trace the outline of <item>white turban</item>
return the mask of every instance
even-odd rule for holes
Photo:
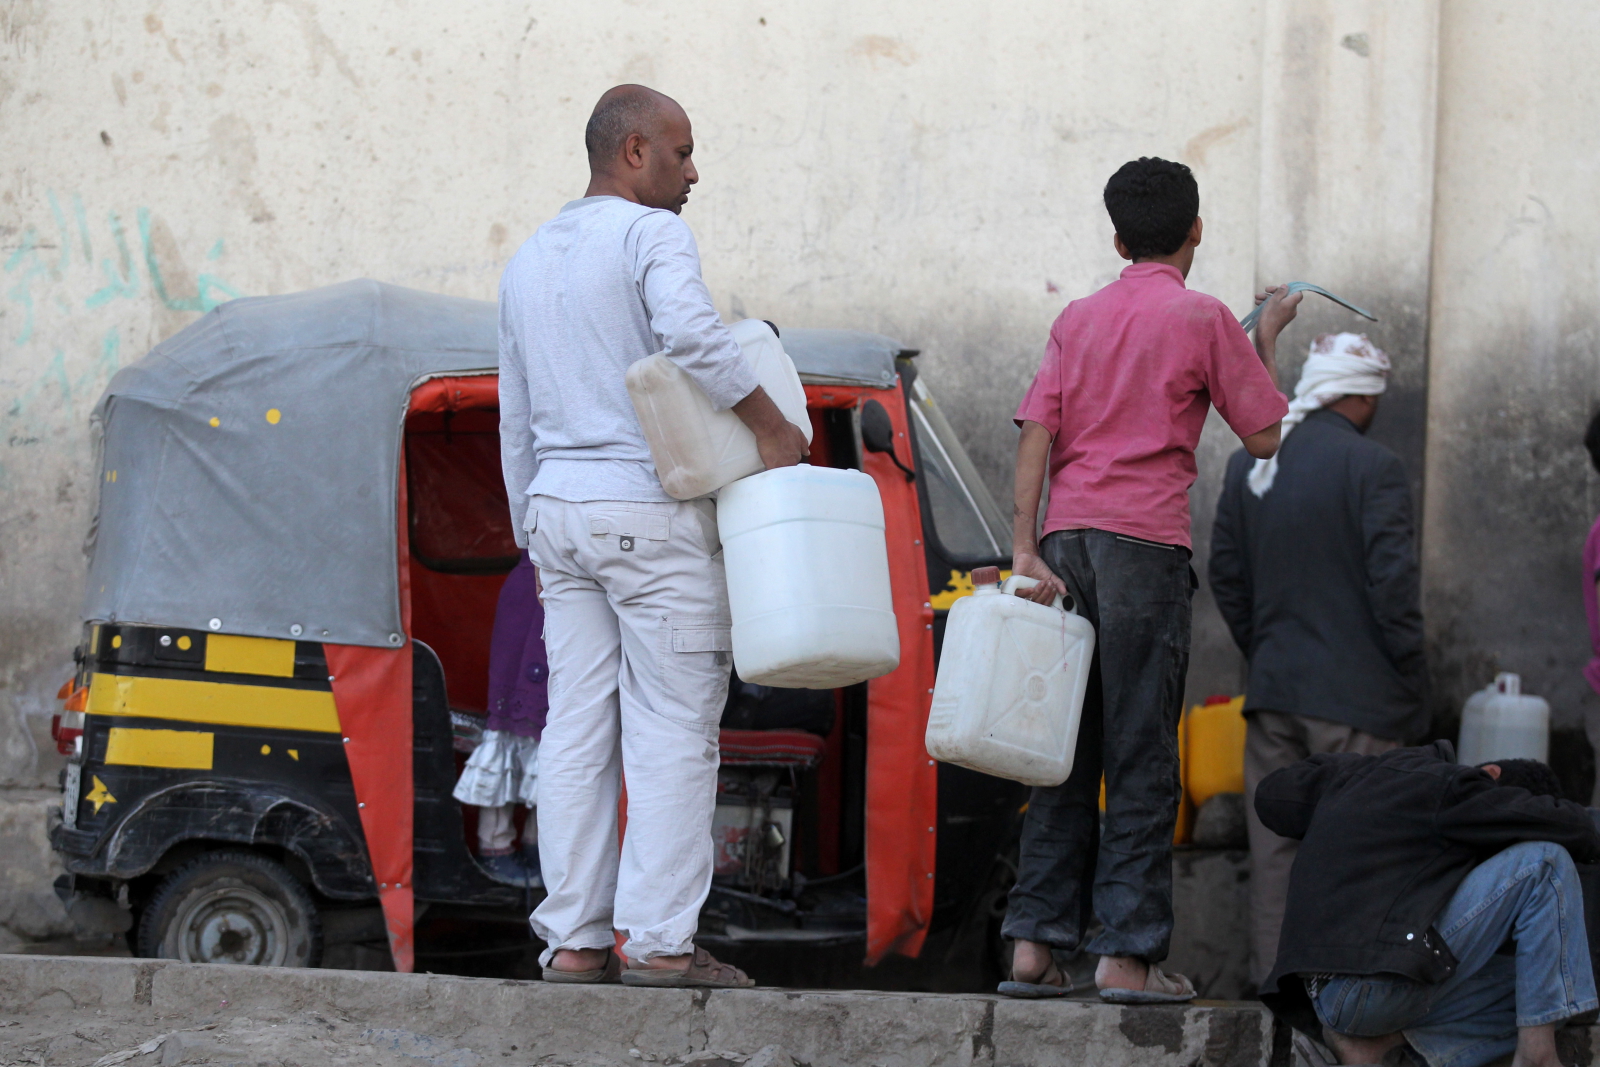
[[[1309,413],[1348,395],[1378,395],[1385,391],[1391,368],[1389,357],[1370,343],[1364,334],[1340,333],[1320,335],[1312,344],[1287,415],[1282,419],[1280,444]],[[1279,466],[1275,456],[1266,460],[1257,460],[1247,478],[1247,485],[1257,497],[1263,497],[1272,486]]]

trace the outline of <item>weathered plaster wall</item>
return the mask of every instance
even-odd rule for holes
[[[15,0],[0,16],[0,438],[0,782],[49,782],[55,773],[44,731],[75,640],[89,495],[88,412],[109,374],[223,298],[312,287],[360,275],[487,299],[513,247],[585,184],[580,129],[596,95],[617,80],[643,80],[679,97],[695,119],[703,181],[685,215],[699,236],[708,280],[725,315],[885,330],[924,350],[924,370],[1002,502],[1009,496],[1013,410],[1060,306],[1112,279],[1120,267],[1097,194],[1114,167],[1141,153],[1180,158],[1197,169],[1207,230],[1191,282],[1243,311],[1256,284],[1296,278],[1320,282],[1380,312],[1373,338],[1397,356],[1396,386],[1375,431],[1422,471],[1423,412],[1431,401],[1427,506],[1430,622],[1447,705],[1495,666],[1517,667],[1568,716],[1583,698],[1575,555],[1595,490],[1573,441],[1593,397],[1596,214],[1586,200],[1598,145],[1587,115],[1598,77],[1585,64],[1598,17],[1537,2],[1513,20],[1474,0],[1440,7],[1361,0],[1263,0],[849,5],[498,2],[450,6],[368,0],[157,0],[71,5]],[[1238,688],[1239,659],[1201,588],[1190,695]],[[1216,425],[1203,440],[1194,504],[1201,573],[1219,471],[1235,441]],[[1287,386],[1312,335],[1356,321],[1314,301],[1284,342]]]
[[[1600,395],[1600,216],[1595,204],[1600,165],[1600,72],[1593,61],[1600,34],[1600,9],[1538,1],[1511,7],[1474,0],[1445,4],[1442,29],[1438,174],[1433,262],[1425,602],[1441,713],[1454,713],[1467,693],[1503,669],[1522,673],[1526,689],[1550,699],[1557,722],[1569,724],[1600,705],[1579,673],[1589,653],[1581,599],[1583,538],[1600,505],[1600,487],[1580,440]]]
[[[1292,391],[1311,339],[1325,331],[1365,331],[1394,358],[1395,372],[1372,435],[1399,452],[1410,470],[1417,499],[1421,500],[1426,399],[1426,336],[1437,58],[1437,4],[1428,0],[1398,6],[1375,0],[1267,0],[1261,12],[1258,209],[1255,279],[1259,286],[1300,279],[1318,284],[1379,315],[1374,325],[1319,297],[1307,296],[1297,319],[1280,339],[1278,357],[1283,388]],[[1197,597],[1190,700],[1215,692],[1237,693],[1243,686],[1243,663],[1204,583]],[[1192,493],[1196,557],[1203,574],[1222,468],[1239,443],[1214,414],[1199,454],[1201,477]]]
[[[765,316],[785,324],[877,328],[922,348],[926,372],[1002,500],[1009,494],[1013,410],[1060,306],[1113,278],[1120,267],[1097,194],[1113,168],[1140,153],[1185,158],[1200,174],[1208,232],[1193,282],[1246,308],[1255,273],[1260,9],[1254,5],[1015,3],[931,8],[924,4],[707,5],[498,3],[445,7],[418,3],[184,3],[10,4],[0,14],[0,125],[11,148],[0,163],[0,643],[0,779],[53,779],[45,729],[76,638],[89,481],[86,416],[109,374],[219,300],[368,277],[491,299],[499,269],[516,244],[585,185],[580,130],[597,94],[619,80],[643,80],[681,98],[695,120],[702,182],[685,214],[700,239],[708,280],[725,314]]]

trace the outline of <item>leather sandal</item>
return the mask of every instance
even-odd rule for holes
[[[614,984],[619,982],[622,969],[622,961],[615,951],[609,951],[604,967],[588,970],[561,970],[548,966],[542,968],[543,981],[560,984]]]
[[[1181,975],[1167,975],[1154,964],[1149,964],[1144,988],[1140,990],[1112,987],[1099,989],[1099,998],[1106,1003],[1123,1004],[1180,1003],[1195,999],[1196,991],[1188,978]]]
[[[1014,970],[1012,979],[998,983],[997,992],[1002,995],[1020,999],[1046,999],[1063,997],[1073,992],[1075,987],[1070,977],[1063,973],[1052,957],[1045,969],[1033,982],[1017,981]]]
[[[635,965],[631,960],[621,975],[622,984],[631,986],[677,988],[750,988],[756,983],[738,968],[718,961],[702,948],[695,947],[689,968],[683,969],[655,968]]]

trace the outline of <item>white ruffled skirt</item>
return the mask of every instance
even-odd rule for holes
[[[506,731],[484,730],[480,744],[472,753],[453,792],[454,797],[462,803],[483,807],[498,807],[512,803],[521,803],[529,807],[535,807],[538,763],[537,755],[539,744],[535,738],[518,736]]]

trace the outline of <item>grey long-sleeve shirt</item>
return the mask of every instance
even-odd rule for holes
[[[626,370],[635,362],[660,351],[680,365],[721,411],[754,391],[759,381],[717,313],[702,279],[697,247],[688,226],[677,215],[608,195],[572,201],[522,245],[506,268],[500,283],[500,430],[503,472],[519,545],[526,545],[522,526],[528,495],[546,495],[573,502],[604,500],[665,502],[671,499],[662,488],[625,385]]]
[[[1344,723],[1381,737],[1410,740],[1425,734],[1429,722],[1424,706],[1426,679],[1418,567],[1409,486],[1401,460],[1385,447],[1364,437],[1347,418],[1326,409],[1311,413],[1283,442],[1276,481],[1263,498],[1256,497],[1244,483],[1253,461],[1242,449],[1230,458],[1214,524],[1209,576],[1216,602],[1249,664],[1246,709],[1267,709]]]

